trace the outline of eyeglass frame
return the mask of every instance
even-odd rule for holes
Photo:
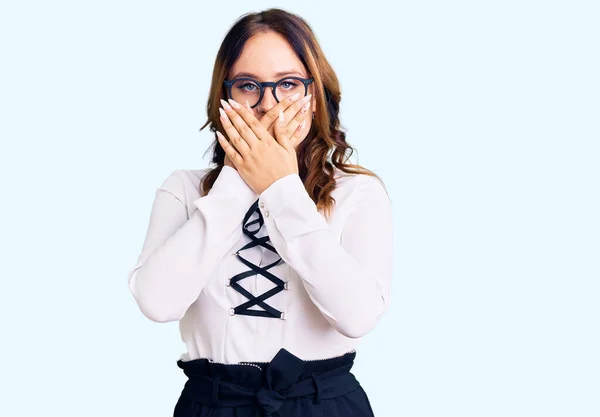
[[[294,76],[289,76],[279,80],[275,82],[260,82],[253,78],[249,77],[243,77],[235,78],[231,80],[224,80],[223,84],[227,89],[228,98],[232,98],[231,90],[233,85],[237,82],[243,80],[248,80],[253,82],[259,86],[260,90],[260,95],[258,100],[256,104],[249,107],[254,108],[260,104],[263,98],[266,87],[272,87],[272,93],[275,99],[278,103],[280,102],[275,93],[277,86],[283,82],[287,80],[293,79],[299,81],[303,83],[305,87],[305,92],[304,96],[306,96],[308,92],[308,87],[314,80],[314,78],[305,78]]]

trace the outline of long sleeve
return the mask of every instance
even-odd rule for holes
[[[157,322],[167,322],[181,319],[189,307],[197,298],[221,259],[240,237],[241,233],[240,225],[245,213],[258,196],[245,182],[236,170],[228,166],[224,166],[208,194],[192,201],[196,209],[189,217],[185,201],[185,191],[183,184],[185,173],[180,170],[174,171],[156,191],[145,239],[137,262],[128,275],[129,288],[143,314],[150,319]]]
[[[353,193],[358,193],[356,203],[344,224],[341,239],[336,238],[327,222],[306,191],[298,174],[291,174],[276,181],[261,194],[259,203],[270,238],[282,259],[298,273],[312,301],[330,323],[343,335],[352,338],[362,337],[374,327],[388,307],[391,299],[391,284],[393,272],[393,231],[391,202],[384,187],[377,178],[367,176],[356,182]]]

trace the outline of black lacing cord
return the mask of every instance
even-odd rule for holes
[[[268,235],[260,238],[255,236],[264,224],[264,219],[258,207],[259,200],[256,200],[249,209],[245,215],[242,228],[245,235],[250,237],[251,241],[240,249],[235,253],[236,257],[250,269],[231,278],[229,285],[250,300],[234,308],[232,313],[236,314],[274,318],[284,318],[283,313],[264,302],[265,300],[286,289],[288,284],[267,270],[282,262],[282,257],[265,267],[261,267],[252,263],[240,255],[241,251],[252,248],[256,246],[261,246],[266,248],[277,254],[276,249],[271,245],[267,243],[270,239]],[[256,297],[240,285],[239,281],[255,274],[259,274],[265,277],[275,284],[276,286],[268,291]],[[258,216],[258,219],[251,221],[248,220],[255,212]],[[256,305],[261,307],[265,310],[249,310]],[[250,230],[250,227],[258,223],[258,227],[255,231]]]

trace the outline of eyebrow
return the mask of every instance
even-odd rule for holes
[[[273,75],[276,77],[283,77],[283,76],[295,74],[301,77],[305,76],[297,70],[288,70],[286,71],[280,71]],[[255,74],[250,73],[246,72],[242,72],[238,73],[234,76],[231,78],[248,77],[258,79],[259,77]]]

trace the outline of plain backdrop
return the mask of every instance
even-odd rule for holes
[[[175,361],[184,350],[176,322],[157,324],[142,316],[125,283],[141,249],[155,190],[174,169],[206,168],[204,153],[213,138],[207,131],[201,132],[214,57],[226,31],[241,14],[277,5],[301,15],[309,22],[340,79],[342,90],[341,116],[349,143],[358,149],[352,160],[377,172],[386,182],[394,206],[396,257],[392,307],[376,329],[361,341],[354,370],[370,397],[377,417],[600,416],[600,183],[599,2],[571,0],[302,2],[232,1],[1,1],[0,6],[0,71],[1,289],[0,416],[170,416],[185,379]]]

